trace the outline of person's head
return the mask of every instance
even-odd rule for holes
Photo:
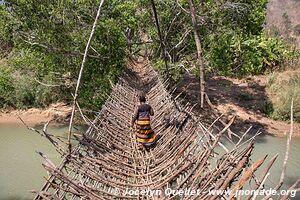
[[[146,99],[144,95],[140,95],[139,98],[140,103],[145,103],[146,101]]]

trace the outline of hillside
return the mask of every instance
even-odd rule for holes
[[[296,44],[299,49],[300,47],[300,1],[298,0],[269,0],[267,8],[267,24],[266,26],[268,30],[272,33],[278,34],[285,38],[289,38],[291,42]]]

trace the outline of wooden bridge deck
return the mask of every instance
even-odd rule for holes
[[[203,126],[191,112],[192,106],[188,105],[184,106],[172,97],[157,74],[150,66],[134,65],[126,70],[113,90],[96,119],[90,124],[90,128],[72,151],[71,155],[67,157],[67,151],[57,145],[55,146],[65,159],[60,166],[56,167],[47,159],[43,165],[50,174],[50,178],[41,190],[37,192],[35,199],[219,199],[218,195],[212,195],[208,192],[215,189],[237,188],[244,176],[242,172],[250,163],[249,158],[253,149],[252,139],[243,144],[239,143],[233,150],[229,150],[220,143],[221,136],[226,133],[226,126],[222,131],[208,130]],[[152,126],[155,131],[162,136],[155,147],[149,151],[138,150],[134,134],[129,130],[131,117],[137,104],[137,97],[140,92],[144,92],[149,103],[154,109],[155,114]],[[177,189],[186,189],[198,191],[197,195],[185,195],[181,196],[164,194],[172,190],[166,188]],[[139,194],[133,191],[142,191],[148,190],[156,192],[153,196],[149,193]],[[214,151],[217,147],[222,154],[217,156]]]

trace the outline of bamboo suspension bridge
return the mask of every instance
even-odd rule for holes
[[[230,189],[234,191],[242,189],[248,180],[253,180],[254,185],[252,189],[261,188],[267,176],[269,171],[277,156],[273,157],[265,168],[263,175],[257,176],[253,173],[265,162],[266,156],[252,163],[250,157],[253,150],[255,136],[245,141],[243,139],[247,132],[239,138],[233,149],[228,149],[220,141],[221,137],[227,134],[231,121],[220,130],[212,128],[217,120],[208,127],[204,126],[192,112],[193,106],[188,104],[184,105],[171,95],[166,88],[166,84],[152,68],[149,64],[131,63],[120,78],[99,114],[92,122],[85,118],[90,127],[82,137],[77,139],[79,143],[72,149],[71,154],[61,145],[57,138],[47,133],[46,125],[42,133],[55,147],[64,159],[59,166],[55,166],[44,154],[40,153],[46,160],[43,164],[49,175],[47,182],[37,193],[36,199],[212,199],[236,199],[233,195],[210,194],[209,191]],[[155,132],[161,135],[155,147],[148,150],[139,150],[135,136],[130,128],[131,117],[137,105],[137,97],[141,92],[145,93],[149,104],[153,107],[155,115],[152,121],[152,126]],[[155,195],[143,195],[137,191],[144,191],[166,191],[193,190],[197,191],[197,195],[186,195],[159,193]],[[217,148],[220,154],[215,153]]]
[[[41,189],[33,191],[36,195],[35,200],[77,200],[145,199],[150,200],[193,199],[201,200],[230,199],[258,199],[258,193],[250,193],[246,197],[242,194],[236,193],[247,186],[253,191],[259,191],[264,189],[264,184],[270,173],[270,169],[279,155],[276,155],[268,160],[266,155],[255,161],[251,160],[255,139],[261,133],[259,132],[249,137],[249,129],[243,133],[235,133],[230,130],[230,126],[234,121],[234,117],[227,122],[222,121],[221,116],[216,115],[216,119],[210,123],[202,123],[200,118],[193,112],[194,105],[186,104],[167,90],[168,81],[163,81],[158,74],[147,61],[130,61],[102,108],[93,121],[85,116],[77,101],[82,76],[94,35],[104,0],[100,0],[96,16],[84,52],[73,99],[73,104],[67,139],[47,133],[48,122],[41,131],[27,126],[21,118],[22,122],[30,129],[45,137],[62,157],[61,163],[56,166],[43,152],[36,152],[44,158],[43,165],[49,176]],[[133,114],[138,104],[138,96],[143,93],[154,111],[151,127],[161,137],[151,149],[140,149],[136,139],[135,131],[130,126]],[[200,104],[202,109],[204,102],[204,95],[208,104],[213,108],[204,89],[204,68],[202,50],[198,24],[193,1],[189,0],[190,10],[192,21],[200,74]],[[79,113],[89,128],[81,137],[76,136],[71,137],[73,129],[73,121],[75,113]],[[287,149],[279,182],[273,190],[279,191],[283,183],[288,157],[291,138],[293,131],[293,102],[291,108],[291,129],[287,142]],[[151,2],[160,43],[160,52],[164,59],[166,69],[168,69],[165,43],[162,36],[154,1]],[[288,190],[300,191],[299,179]],[[230,148],[221,142],[226,138],[231,142]],[[289,199],[290,194],[286,193],[286,195],[276,196],[280,199]],[[271,194],[265,194],[263,200],[272,199]],[[257,174],[257,170],[263,166],[262,174]],[[128,48],[131,49],[132,42],[128,40]],[[130,56],[135,56],[138,52],[130,52]],[[72,149],[71,140],[76,142]],[[148,43],[142,40],[141,44]],[[214,109],[210,112],[215,114]],[[229,193],[223,191],[232,191]]]

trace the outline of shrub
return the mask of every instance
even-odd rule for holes
[[[289,55],[288,47],[281,41],[278,38],[265,36],[264,34],[256,36],[251,36],[244,38],[241,36],[231,32],[227,32],[220,35],[213,36],[208,40],[217,40],[217,43],[207,41],[209,44],[207,48],[206,54],[206,58],[209,64],[221,74],[224,75],[235,75],[242,76],[252,74],[260,74],[269,69],[271,69],[283,62]]]
[[[12,77],[10,75],[10,69],[6,68],[7,67],[0,66],[0,108],[3,107],[13,106],[13,98],[12,94],[14,93],[14,89]]]
[[[30,107],[35,106],[35,93],[36,85],[29,77],[25,76],[18,76],[14,81],[14,89],[15,87],[14,94],[14,105],[19,108],[26,108]]]
[[[153,64],[156,70],[160,71],[164,78],[167,78],[167,71],[169,74],[170,82],[173,83],[177,83],[181,81],[187,69],[186,70],[184,64],[179,62],[177,63],[168,63],[168,71],[166,68],[164,61],[161,59],[157,59]],[[194,69],[195,73],[197,72]],[[188,63],[187,68],[189,65]]]

